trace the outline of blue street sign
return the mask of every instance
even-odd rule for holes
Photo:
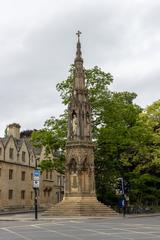
[[[33,176],[36,177],[40,177],[40,170],[36,169],[33,171]]]
[[[33,181],[39,181],[40,179],[40,170],[39,169],[35,169],[33,172]]]

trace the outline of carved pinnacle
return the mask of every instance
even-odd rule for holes
[[[78,30],[79,31],[75,34],[78,36],[78,42],[80,40],[80,36],[82,33]]]

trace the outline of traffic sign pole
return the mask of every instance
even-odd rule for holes
[[[34,201],[35,215],[35,220],[39,219],[38,218],[38,191],[39,187],[40,175],[40,170],[36,169],[35,169],[33,173],[33,182],[34,194],[35,192],[34,197]]]
[[[37,199],[38,195],[37,192],[37,188],[34,188],[35,194],[34,204],[35,206],[35,220],[39,219],[38,218],[38,203]]]
[[[122,198],[122,205],[123,213],[123,217],[125,217],[126,211],[126,206],[125,193],[124,183],[124,179],[125,178],[122,177],[118,178],[118,182],[119,180],[120,182],[122,193],[121,192]]]

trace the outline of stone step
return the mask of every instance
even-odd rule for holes
[[[109,207],[106,206],[100,203],[101,204],[95,204],[94,206],[88,203],[89,204],[81,205],[80,203],[78,204],[71,204],[73,205],[65,204],[52,207],[46,211],[45,211],[43,215],[63,216],[116,216],[118,215],[114,210]]]
[[[87,211],[87,213],[77,212],[78,213],[74,212],[69,212],[71,213],[67,212],[62,212],[64,213],[60,212],[49,212],[43,215],[46,216],[97,216],[102,217],[100,216],[104,216],[108,217],[111,216],[115,217],[113,216],[118,216],[118,214],[112,213],[98,213],[98,212],[93,214],[93,211],[92,213],[88,213]]]
[[[72,211],[77,212],[83,212],[86,213],[84,212],[93,213],[93,211],[93,210],[89,209],[85,210],[87,209],[65,209],[65,212],[74,212]],[[103,211],[100,209],[96,210],[97,211],[94,210],[94,211],[100,213],[112,213],[114,212],[110,210],[106,210],[104,211],[103,209]],[[51,209],[47,211],[45,212],[64,212],[64,209]]]
[[[68,206],[54,207],[49,208],[51,209],[55,209],[60,210],[67,209],[65,210],[70,209],[85,209],[83,210],[92,209],[96,209],[97,208],[103,210],[101,211],[105,210],[103,211],[107,210],[108,211],[113,211],[111,208],[103,206],[93,206],[88,205],[84,206],[74,206],[70,207],[72,206]]]
[[[62,210],[60,211],[69,210],[73,210],[74,208],[75,212],[77,209],[77,211],[81,210],[85,211],[85,210],[87,211],[92,210],[92,211],[97,209],[102,212],[105,211],[110,212],[114,211],[110,208],[105,207],[101,206],[103,207],[98,206],[100,207],[95,207],[91,206],[87,205],[89,206],[75,206],[71,207],[67,206],[57,207],[50,208],[50,210],[54,210],[55,212],[55,210],[59,211]]]
[[[43,215],[63,216],[118,216],[118,214],[111,208],[110,207],[103,204],[96,199],[96,197],[86,197],[84,198],[67,198],[65,199],[61,202],[53,206],[43,213]]]
[[[70,212],[62,212],[50,211],[48,212],[47,212],[43,215],[45,216],[49,215],[58,216],[56,215],[61,216],[59,215],[66,216],[73,216],[77,215],[86,216],[117,216],[119,215],[114,213],[108,212],[94,212],[94,215],[93,212],[74,212],[76,211]]]

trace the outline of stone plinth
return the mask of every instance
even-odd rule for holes
[[[64,200],[52,207],[43,213],[43,215],[48,216],[88,216],[107,217],[111,217],[118,216],[118,214],[111,208],[110,207],[103,204],[96,199],[96,197],[65,197]]]

